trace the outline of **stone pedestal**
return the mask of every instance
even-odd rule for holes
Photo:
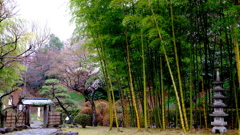
[[[224,83],[220,81],[220,78],[218,70],[217,73],[216,81],[212,83],[216,85],[213,89],[214,95],[212,98],[214,99],[214,101],[213,105],[209,105],[213,108],[214,108],[214,112],[212,114],[208,114],[213,117],[214,117],[214,121],[210,124],[215,127],[212,128],[212,133],[216,133],[218,131],[223,134],[224,133],[228,132],[227,131],[226,127],[223,126],[227,125],[227,122],[224,121],[224,117],[229,116],[223,111],[223,107],[224,108],[228,106],[223,103],[223,99],[225,99],[225,96],[222,95],[222,93],[224,90],[220,85],[220,84]]]

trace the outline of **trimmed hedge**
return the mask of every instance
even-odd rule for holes
[[[90,115],[86,114],[78,114],[74,119],[74,123],[80,124],[82,127],[82,128],[86,128],[86,124],[87,125],[91,122],[91,118]]]

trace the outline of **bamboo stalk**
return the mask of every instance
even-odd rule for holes
[[[110,77],[108,73],[108,76],[109,80],[108,78],[109,82],[108,83],[110,84],[110,88],[112,96],[113,109],[114,111],[116,126],[118,131],[120,131],[118,122],[117,111],[116,112],[117,108],[116,110],[116,105],[114,93],[112,83],[110,82],[112,82]]]
[[[184,100],[182,87],[182,83],[180,70],[178,56],[176,43],[176,39],[175,35],[174,26],[173,11],[172,6],[172,0],[170,0],[170,12],[171,16],[172,30],[173,42],[175,55],[176,63],[177,70],[178,76],[179,86],[180,96],[182,108],[184,119],[185,124],[187,132],[189,130],[188,121],[186,113],[185,105]]]
[[[203,99],[202,104],[203,104],[204,118],[204,123],[206,129],[207,127],[207,120],[206,107],[205,99],[204,88],[204,80],[202,76],[202,87]]]
[[[144,104],[143,102],[144,106],[144,126],[146,131],[148,131],[148,127],[147,114],[147,97],[146,82],[146,78],[145,63],[145,57],[144,50],[143,35],[142,36],[143,32],[141,30],[141,40],[142,54],[142,58],[143,74],[143,92]]]
[[[107,66],[105,54],[104,49],[104,45],[103,47],[102,40],[101,41],[100,37],[98,37],[99,43],[100,41],[100,46],[99,55],[103,57],[101,57],[102,59],[102,63],[105,74],[106,81],[108,85],[108,89],[107,93],[109,106],[109,111],[110,123],[109,130],[112,130],[113,124],[113,107],[112,109],[113,104],[110,89],[111,91],[111,83],[109,83],[110,79],[109,81],[110,77],[109,79],[109,74]]]
[[[161,103],[162,115],[162,129],[165,130],[166,130],[166,125],[165,122],[166,124],[165,119],[165,98],[164,89],[163,85],[164,87],[163,83],[164,85],[163,80],[163,74],[162,61],[162,57],[160,57],[160,69],[161,79],[160,77],[161,81],[161,101],[162,105]]]
[[[193,98],[192,100],[193,96],[193,81],[192,83],[193,79],[193,75],[192,74],[193,70],[192,72],[193,64],[192,50],[192,46],[191,45],[190,56],[190,126],[189,124],[190,128],[189,128],[191,131],[193,124]]]
[[[236,62],[237,71],[238,83],[237,89],[239,89],[240,87],[240,63],[239,48],[238,41],[235,37],[234,39],[234,35],[232,32],[232,37],[234,48],[234,50]],[[238,122],[238,125],[240,125],[239,120],[240,122],[239,113],[238,106],[237,93],[235,89],[234,90],[235,101],[236,111],[237,118]],[[236,26],[236,22],[232,25],[232,29],[234,29]],[[240,131],[240,127],[238,130]]]
[[[125,32],[126,38],[126,43],[127,59],[128,67],[129,77],[130,89],[132,96],[132,100],[134,108],[136,114],[137,126],[138,130],[141,130],[139,116],[137,105],[135,95],[133,84],[132,74],[131,65],[130,58],[129,47],[127,39],[127,32]]]
[[[178,93],[174,79],[171,68],[168,58],[164,44],[161,44],[164,54],[165,58],[169,71],[173,85],[176,98],[176,99],[178,106],[180,117],[182,129],[183,129],[184,133],[186,133],[185,125],[184,123],[184,119],[183,117],[181,105]],[[157,32],[158,30],[158,35],[161,42],[162,42],[162,38],[158,25],[156,18],[154,17],[154,22],[156,26]],[[151,4],[150,0],[148,0],[149,4],[150,8],[151,6],[151,11],[153,15],[154,16],[155,14],[151,5]]]

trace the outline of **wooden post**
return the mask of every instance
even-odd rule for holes
[[[47,128],[48,124],[48,115],[49,109],[48,105],[44,105],[44,113],[43,118],[44,116],[43,120],[44,119],[43,123],[43,127],[46,128]]]
[[[25,125],[30,126],[30,106],[26,106],[26,116],[25,121],[26,119],[25,124]]]

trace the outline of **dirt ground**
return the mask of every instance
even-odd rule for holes
[[[203,135],[216,135],[218,134],[213,134],[211,133],[211,129],[200,129],[202,130],[194,129],[184,134],[182,130],[180,129],[167,129],[166,131],[162,131],[159,129],[153,129],[155,128],[150,129],[147,131],[144,130],[146,129],[142,129],[139,131],[138,132],[137,128],[120,128],[121,131],[117,131],[116,127],[111,130],[109,130],[109,127],[100,127],[102,126],[96,127],[89,127],[85,128],[85,129],[79,126],[78,128],[66,128],[62,129],[64,133],[67,132],[71,131],[72,132],[79,132],[79,134],[84,135],[196,135],[194,134]],[[237,130],[227,130],[227,131],[226,135],[237,135]]]

